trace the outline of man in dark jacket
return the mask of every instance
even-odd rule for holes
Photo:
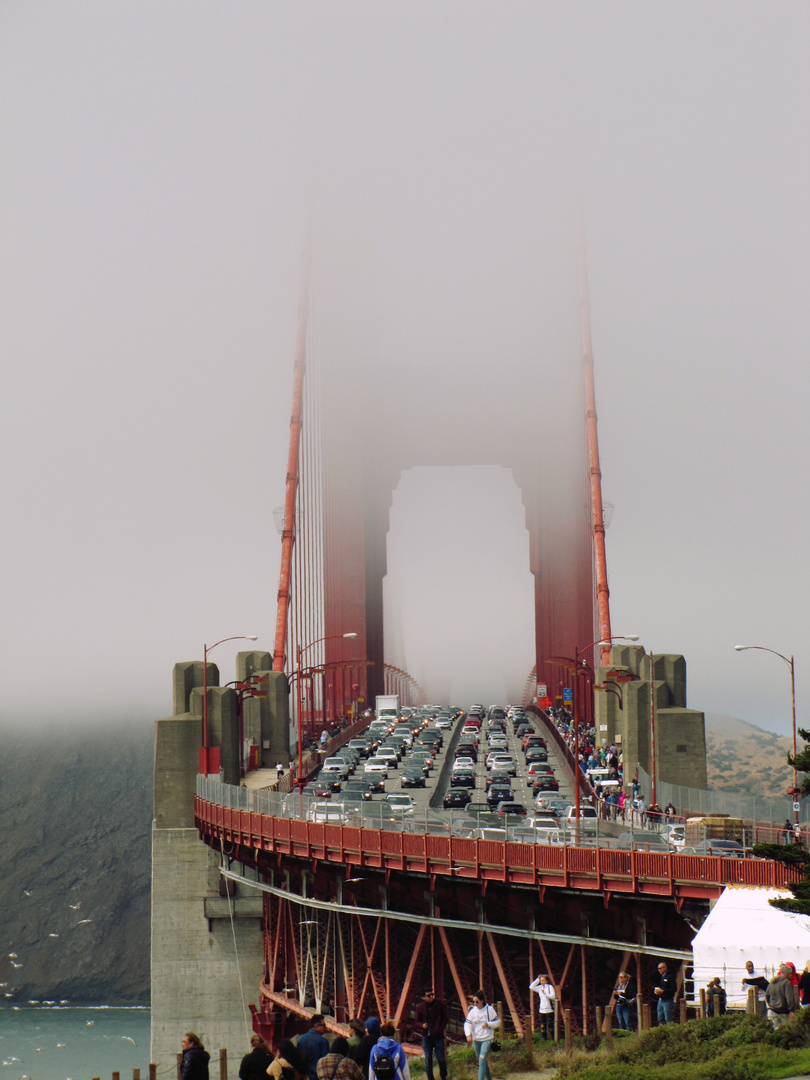
[[[329,1053],[329,1043],[325,1036],[326,1028],[323,1014],[314,1014],[311,1018],[309,1031],[299,1037],[297,1044],[298,1051],[307,1065],[307,1074],[310,1080],[317,1080],[317,1067],[318,1061]]]
[[[654,986],[654,993],[658,1001],[657,1010],[657,1020],[659,1025],[672,1022],[674,1018],[675,998],[677,991],[677,979],[675,974],[669,971],[667,962],[661,962],[658,966],[658,978]]]
[[[440,999],[436,999],[434,991],[427,987],[423,992],[423,999],[416,1008],[415,1019],[416,1026],[421,1034],[427,1080],[434,1080],[433,1067],[433,1056],[435,1052],[441,1080],[447,1080],[447,1069],[445,1035],[448,1019],[445,1003]]]

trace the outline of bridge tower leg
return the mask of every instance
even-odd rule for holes
[[[202,842],[193,822],[199,747],[202,743],[202,663],[188,663],[175,666],[174,716],[156,722],[152,846],[151,945],[151,1061],[157,1064],[161,1075],[172,1076],[183,1033],[195,1030],[211,1053],[212,1076],[218,1077],[218,1048],[227,1048],[233,1053],[247,1045],[251,1033],[241,992],[255,996],[263,971],[262,902],[254,895],[223,897],[220,892],[219,855]],[[210,685],[219,681],[216,666],[209,663],[209,721],[225,745],[234,742],[234,691]],[[232,928],[229,905],[237,909]]]

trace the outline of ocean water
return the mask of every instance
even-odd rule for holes
[[[31,1007],[19,1009],[0,1008],[0,1080],[90,1080],[94,1077],[109,1080],[114,1071],[120,1072],[122,1080],[132,1080],[133,1069],[140,1068],[142,1080],[148,1080],[150,1041],[150,1010],[146,1008],[114,1008]]]

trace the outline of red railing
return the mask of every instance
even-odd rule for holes
[[[678,897],[710,897],[718,895],[726,884],[784,887],[800,879],[801,875],[771,860],[727,858],[652,852],[552,846],[389,831],[301,821],[223,807],[196,797],[195,820],[202,836],[222,842],[269,852],[342,864],[397,871],[412,871],[470,879],[485,879],[525,885]]]

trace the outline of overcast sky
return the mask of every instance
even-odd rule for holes
[[[690,705],[786,731],[790,722],[789,672],[775,656],[733,652],[734,643],[760,644],[796,656],[798,719],[808,725],[808,392],[810,252],[810,10],[806,3],[254,3],[7,1],[0,8],[0,268],[2,571],[1,715],[4,721],[152,720],[169,712],[171,667],[223,636],[255,633],[271,649],[280,558],[271,511],[283,501],[299,268],[309,221],[325,275],[361,260],[379,276],[375,336],[408,362],[408,342],[452,364],[454,337],[479,342],[475,379],[500,369],[498,338],[530,351],[542,274],[558,259],[560,270],[545,298],[576,305],[574,218],[580,214],[587,239],[604,495],[616,507],[607,536],[613,630],[639,634],[647,648],[686,655]],[[533,662],[531,589],[522,507],[510,475],[489,467],[479,472],[409,471],[394,498],[386,590],[391,647],[433,696],[496,699],[522,682]],[[473,517],[497,524],[475,544],[459,545],[459,530]],[[229,679],[237,643],[214,654]],[[447,288],[454,322],[438,326]],[[437,529],[411,527],[438,518]]]

